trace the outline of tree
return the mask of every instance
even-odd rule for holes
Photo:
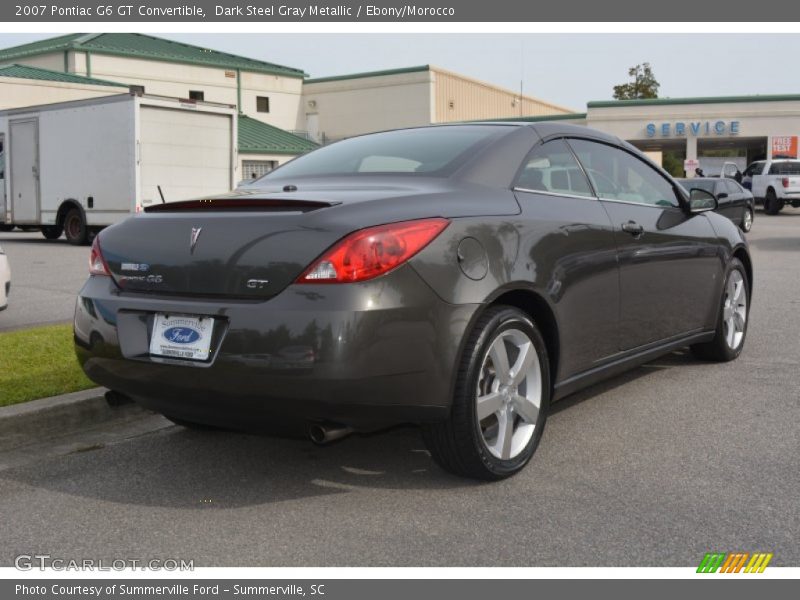
[[[628,74],[633,79],[631,82],[613,86],[613,97],[617,100],[645,99],[658,97],[658,90],[660,85],[656,79],[649,63],[645,62],[637,65],[629,69]]]

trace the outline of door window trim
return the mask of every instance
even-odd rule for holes
[[[567,141],[567,136],[563,135],[557,135],[541,139],[528,151],[518,169],[513,179],[512,191],[540,194],[556,197],[575,198],[595,201],[600,200],[594,187],[583,166],[576,156],[574,151]],[[564,144],[574,159],[588,186],[591,195],[585,195],[571,194],[546,190],[537,190],[517,185],[520,178],[527,165],[532,154],[539,148],[550,142],[556,140],[562,140]]]
[[[613,202],[623,204],[648,207],[660,210],[679,210],[684,213],[686,212],[685,207],[686,200],[677,188],[676,184],[657,169],[653,168],[648,162],[626,148],[610,142],[586,136],[574,135],[569,136],[562,136],[586,175],[593,189],[593,184],[586,171],[575,150],[569,142],[572,139],[580,140],[610,147],[626,153],[641,163],[647,168],[652,170],[669,184],[672,189],[679,206],[662,206],[658,205],[611,198],[600,197],[595,190],[595,194],[598,200],[605,202]]]

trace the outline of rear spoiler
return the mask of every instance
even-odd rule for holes
[[[144,208],[144,213],[167,212],[217,211],[222,212],[230,211],[299,212],[307,212],[333,206],[339,203],[316,201],[285,199],[251,198],[223,198],[215,199],[186,200],[152,205]]]

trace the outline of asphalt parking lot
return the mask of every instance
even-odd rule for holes
[[[17,231],[0,233],[0,244],[7,253],[12,271],[12,286],[8,309],[0,313],[0,331],[42,324],[70,321],[73,315],[76,295],[88,276],[88,266],[89,248],[71,246],[62,238],[58,240],[46,240],[39,232],[27,233]]]
[[[221,432],[193,432],[150,416],[137,425],[104,434],[102,444],[91,438],[39,444],[11,462],[0,451],[0,565],[10,565],[17,554],[47,553],[62,558],[194,558],[196,566],[696,566],[707,551],[774,552],[773,566],[800,566],[800,389],[800,210],[789,210],[774,218],[758,214],[750,238],[756,277],[748,338],[742,357],[729,364],[704,364],[680,351],[571,397],[553,407],[539,450],[526,470],[508,481],[481,485],[445,474],[432,463],[416,429],[410,427],[372,436],[354,436],[322,449],[307,442]],[[14,270],[13,304],[6,315],[17,324],[71,318],[73,296],[85,278],[87,250],[37,240],[36,234],[1,234]]]

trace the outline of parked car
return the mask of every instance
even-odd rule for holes
[[[687,190],[693,187],[705,190],[713,194],[717,200],[718,205],[716,212],[726,216],[745,232],[750,232],[754,218],[754,201],[752,193],[744,188],[734,180],[727,178],[703,178],[677,179]]]
[[[8,297],[10,293],[11,281],[11,272],[8,259],[1,245],[0,247],[0,311],[5,310],[8,305]]]
[[[747,328],[753,265],[743,233],[726,218],[712,212],[718,201],[703,189],[685,189],[628,143],[591,129],[552,122],[441,125],[366,135],[331,144],[285,164],[241,192],[155,206],[101,232],[92,247],[89,278],[80,292],[79,304],[87,298],[116,326],[118,342],[94,350],[76,311],[75,341],[78,359],[90,379],[182,423],[254,430],[290,416],[307,421],[309,435],[319,443],[404,422],[420,423],[433,459],[452,472],[479,479],[500,479],[522,470],[539,444],[550,402],[685,345],[705,359],[730,361],[742,351]],[[240,359],[260,355],[271,357],[260,366]],[[291,347],[292,370],[278,359]]]
[[[777,215],[787,203],[793,207],[800,207],[800,160],[784,159],[756,161],[749,165],[743,174],[742,184],[745,188],[750,189],[754,197],[756,204],[763,204],[765,213],[769,215]]]

